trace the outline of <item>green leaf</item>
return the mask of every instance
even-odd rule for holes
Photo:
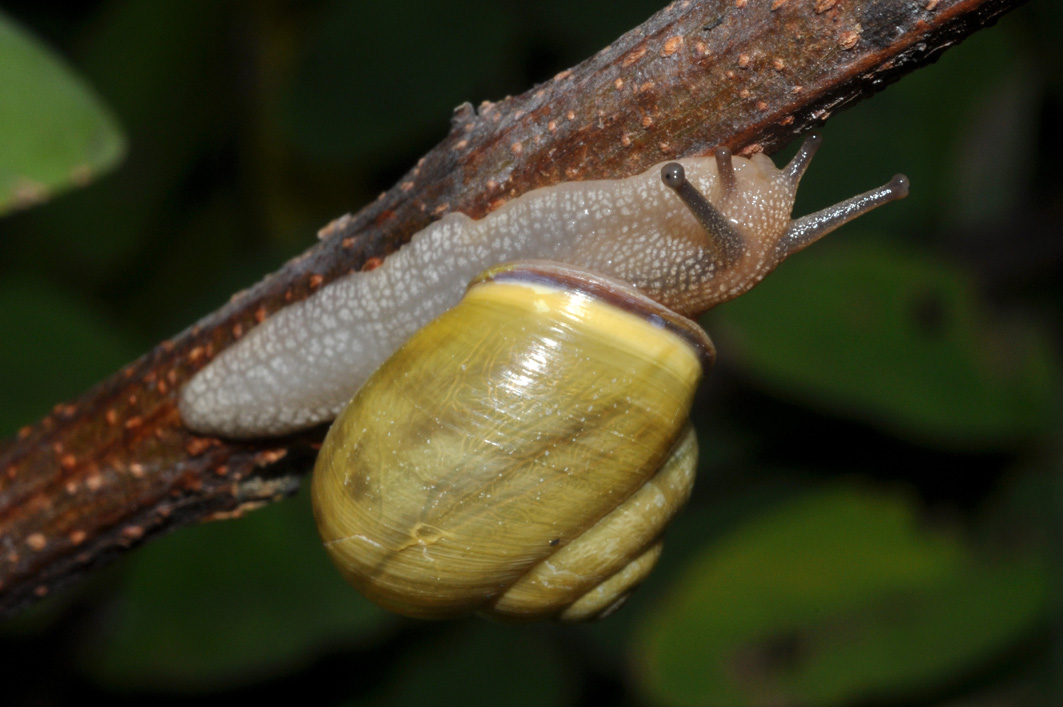
[[[114,165],[124,153],[124,139],[113,118],[90,89],[51,52],[4,15],[0,13],[0,214],[39,203],[70,187],[84,185]]]
[[[344,582],[328,560],[315,529],[307,495],[274,505],[239,519],[186,528],[138,551],[131,559],[127,577],[102,636],[94,636],[83,659],[87,670],[105,682],[131,688],[168,686],[192,689],[253,681],[302,667],[307,661],[334,648],[367,641],[389,624],[393,617],[370,603]]]
[[[994,323],[979,308],[973,284],[952,266],[890,245],[866,241],[832,245],[802,254],[782,266],[753,291],[722,307],[712,325],[720,334],[721,352],[741,354],[739,362],[749,374],[780,393],[845,416],[857,417],[896,433],[934,443],[990,448],[1041,432],[1054,423],[1052,391],[1056,390],[1059,373],[1053,366],[1048,339],[1030,328]]]
[[[633,644],[641,687],[656,703],[728,705],[785,704],[833,705],[906,694],[941,684],[985,663],[1046,615],[1049,579],[1046,562],[1030,557],[992,563],[974,558],[953,538],[921,529],[915,510],[906,501],[841,486],[794,499],[747,523],[693,560],[665,600],[644,621]]]

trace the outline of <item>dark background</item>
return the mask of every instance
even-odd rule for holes
[[[872,99],[832,118],[799,196],[797,213],[811,211],[906,172],[913,182],[911,197],[856,222],[781,268],[761,287],[704,319],[721,353],[694,413],[703,450],[695,497],[670,532],[661,566],[619,614],[597,625],[509,627],[482,620],[424,623],[386,615],[344,586],[319,549],[305,494],[234,521],[181,530],[0,627],[4,704],[65,704],[97,697],[115,703],[256,699],[343,703],[685,704],[1053,704],[1061,697],[1056,578],[1060,530],[1063,184],[1058,167],[1063,100],[1062,11],[1058,3],[1032,2]],[[125,163],[87,188],[0,220],[0,433],[6,437],[224,302],[313,243],[318,227],[376,197],[446,133],[453,106],[519,93],[592,54],[660,8],[655,2],[549,1],[523,5],[477,0],[376,5],[336,2],[109,2],[4,2],[3,10],[63,56],[113,110],[130,143]]]

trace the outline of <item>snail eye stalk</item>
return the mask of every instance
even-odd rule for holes
[[[715,255],[714,260],[723,268],[737,261],[745,251],[745,244],[741,235],[719,210],[714,207],[703,194],[687,180],[684,167],[676,161],[663,166],[661,173],[662,181],[679,197],[701,225],[705,234],[707,247]],[[734,176],[731,170],[730,174],[731,188],[734,188]],[[728,156],[727,165],[731,164]]]

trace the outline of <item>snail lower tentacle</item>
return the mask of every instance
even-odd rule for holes
[[[812,133],[805,138],[794,157],[791,160],[781,171],[792,183],[796,188],[815,154],[818,150],[822,142],[822,137],[817,133]]]

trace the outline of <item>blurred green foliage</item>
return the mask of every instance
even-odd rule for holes
[[[802,185],[797,212],[809,212],[905,172],[912,180],[912,196],[861,219],[786,264],[759,288],[705,318],[720,353],[695,412],[702,448],[701,474],[692,502],[670,530],[660,567],[620,613],[593,626],[504,626],[478,620],[427,624],[384,614],[344,585],[318,546],[305,494],[234,521],[181,530],[1,627],[6,704],[58,704],[95,696],[112,703],[172,700],[292,699],[330,704],[909,704],[1059,704],[1057,580],[1063,440],[1060,433],[1063,296],[1063,182],[1055,165],[1063,143],[1054,129],[1063,117],[1063,6],[1041,2],[1027,5],[871,100],[830,119],[824,145]],[[453,106],[518,93],[592,54],[657,9],[657,2],[551,1],[522,5],[479,0],[395,4],[86,0],[58,12],[44,3],[5,2],[5,10],[36,37],[18,30],[17,46],[45,77],[14,64],[8,21],[0,21],[0,185],[14,167],[57,190],[70,185],[71,169],[90,159],[94,177],[121,151],[122,141],[88,84],[125,130],[126,160],[89,186],[0,219],[0,427],[4,437],[198,318],[314,242],[317,227],[375,197],[446,133]],[[4,106],[33,106],[25,96],[73,103],[33,125]],[[61,53],[77,80],[41,51]]]
[[[919,529],[913,506],[888,496],[842,486],[812,492],[759,515],[692,559],[670,595],[646,616],[638,663],[645,690],[671,704],[783,704],[848,705],[853,697],[908,692],[942,681],[967,666],[980,664],[999,645],[1007,645],[1046,616],[1048,580],[1044,563],[1030,557],[991,563],[976,561],[956,539]]]
[[[949,262],[883,239],[866,238],[808,252],[797,267],[780,269],[761,286],[722,310],[713,331],[728,338],[743,366],[769,386],[812,405],[852,416],[904,436],[968,449],[1005,447],[1020,440],[1049,432],[1055,422],[1056,393],[1060,383],[1052,356],[1052,345],[1047,331],[1013,322],[987,321],[970,275]]]
[[[112,167],[125,150],[122,136],[109,113],[81,80],[62,65],[48,49],[34,40],[4,15],[0,13],[0,87],[0,133],[5,137],[0,144],[0,215],[10,210],[43,202],[55,193],[89,181],[97,174]]]

